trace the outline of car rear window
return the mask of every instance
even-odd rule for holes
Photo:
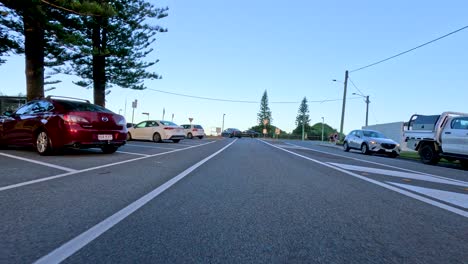
[[[202,129],[204,128],[200,125],[194,125],[194,128],[201,129]]]
[[[178,126],[174,123],[169,121],[160,121],[161,124],[165,126]]]
[[[83,102],[67,101],[56,100],[60,105],[64,107],[65,110],[70,111],[81,111],[98,112],[113,113],[113,112],[103,107],[96,105],[88,103]]]

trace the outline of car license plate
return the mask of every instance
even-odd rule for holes
[[[392,150],[387,149],[384,151],[388,152],[392,152]]]
[[[98,140],[111,140],[113,139],[112,135],[99,134],[98,136]]]

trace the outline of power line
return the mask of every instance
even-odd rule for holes
[[[371,67],[389,60],[400,56],[410,52],[427,45],[442,39],[451,35],[459,32],[467,28],[468,28],[468,26],[465,26],[461,28],[449,33],[437,38],[425,43],[413,48],[397,54],[387,58],[368,65],[354,70],[350,71],[350,73],[358,71]]]
[[[197,96],[179,93],[170,92],[156,89],[148,88],[146,89],[148,90],[178,96],[192,98],[204,100],[217,101],[223,102],[240,103],[253,103],[257,104],[261,102],[260,101],[238,100],[228,99],[214,98]],[[275,102],[268,102],[271,104],[299,104],[303,101],[277,101]],[[322,100],[308,101],[310,103],[320,103],[338,101],[342,101],[342,99],[326,99]],[[346,98],[349,100],[352,99],[360,99],[360,97],[354,97],[350,98]]]
[[[361,91],[354,83],[348,75],[348,79],[351,83],[362,96],[365,96]]]

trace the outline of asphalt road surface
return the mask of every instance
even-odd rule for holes
[[[418,162],[379,156],[367,156],[356,152],[346,153],[340,149],[311,142],[243,139],[223,139],[183,140],[180,144],[132,141],[111,156],[94,151],[70,151],[58,156],[42,157],[28,149],[9,149],[0,151],[0,263],[277,263],[468,263],[468,172],[455,167],[429,166]]]

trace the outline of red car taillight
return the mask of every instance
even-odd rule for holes
[[[168,130],[173,130],[176,128],[170,127],[166,127],[163,129]]]
[[[70,115],[67,114],[59,116],[66,122],[64,123],[73,124],[88,124],[89,122],[88,120],[82,117],[75,115]]]

